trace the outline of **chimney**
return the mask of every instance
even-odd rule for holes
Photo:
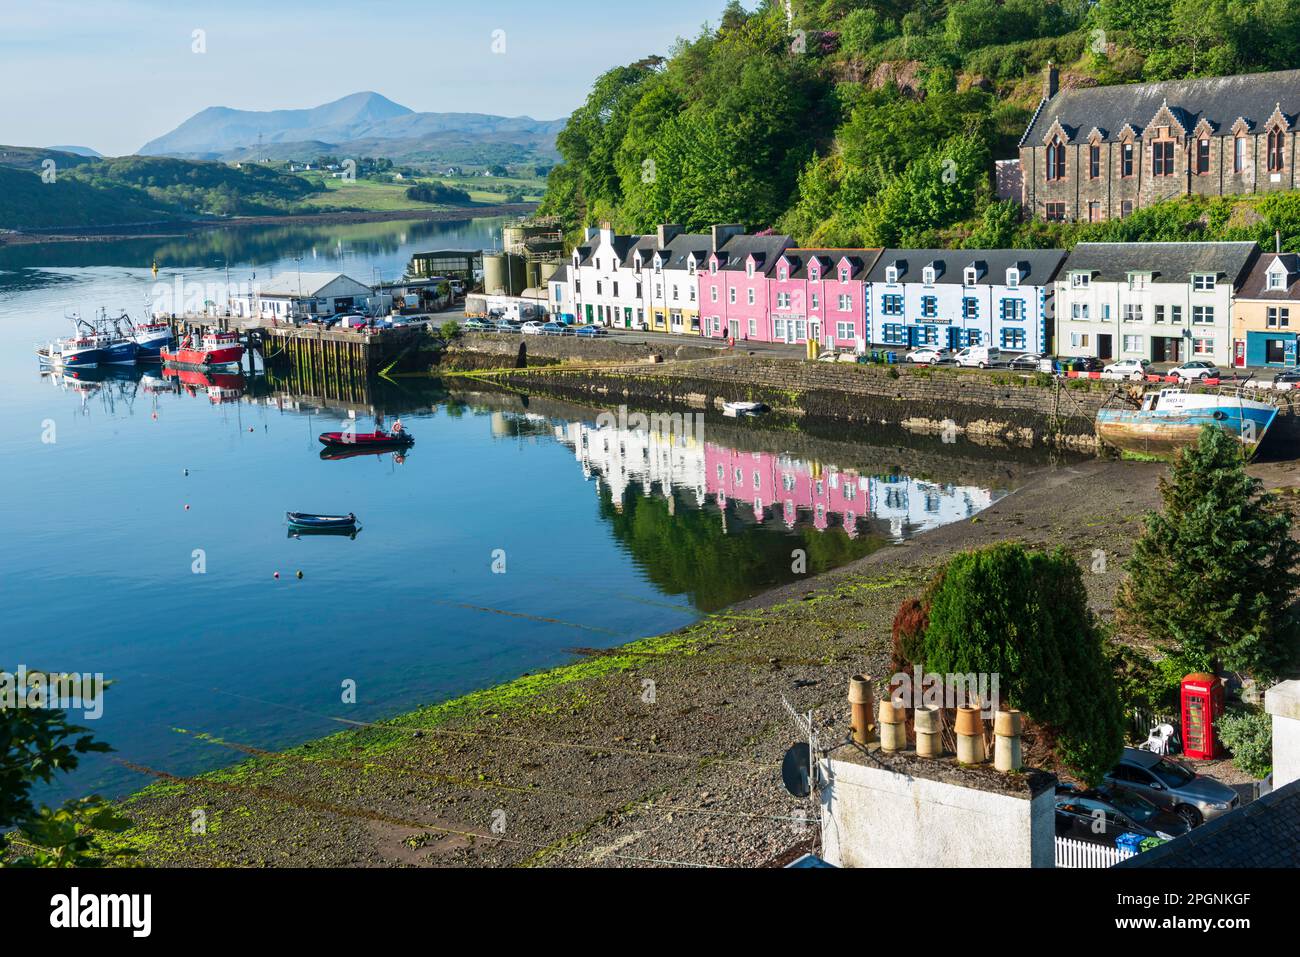
[[[725,225],[713,225],[710,230],[711,236],[711,252],[717,253],[731,237],[744,233],[745,227],[741,224],[729,224]]]
[[[878,717],[878,727],[881,750],[891,752],[906,750],[906,736],[905,713],[904,709],[896,706],[890,698],[884,698],[879,702]]]
[[[921,757],[940,757],[943,752],[941,738],[942,712],[938,707],[930,705],[917,708],[914,713],[917,755]]]
[[[1059,87],[1059,72],[1054,63],[1049,61],[1045,71],[1043,94],[1044,100],[1050,100],[1058,93]]]
[[[856,674],[850,680],[848,697],[851,707],[851,724],[853,741],[858,744],[867,744],[871,739],[871,730],[870,715],[872,704],[872,686],[870,677],[863,674]]]
[[[1021,728],[1021,713],[1017,710],[1012,709],[1005,711],[998,711],[995,716],[994,727],[995,740],[994,765],[997,770],[1004,772],[1018,771],[1022,767]]]
[[[985,762],[986,756],[983,729],[983,721],[980,708],[971,706],[964,706],[957,709],[955,730],[957,745],[957,759],[962,764],[979,764]]]
[[[1275,230],[1275,252],[1280,255],[1281,251],[1280,228],[1279,230]]]
[[[683,232],[683,228],[681,225],[667,224],[660,224],[657,228],[657,233],[658,247],[661,249],[665,248],[675,237]]]

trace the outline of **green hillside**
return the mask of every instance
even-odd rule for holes
[[[95,187],[63,175],[57,175],[54,183],[46,183],[35,173],[0,165],[0,229],[30,229],[140,223],[170,218],[171,213],[155,206],[137,191],[125,188],[109,189]]]
[[[1149,238],[1142,230],[1192,239],[1225,231],[1300,234],[1294,199],[1170,203],[1117,223],[1052,228],[1018,222],[1014,205],[994,202],[990,175],[993,159],[1011,157],[1042,92],[1042,70],[1052,61],[1061,69],[1063,85],[1123,83],[1289,68],[1300,37],[1300,9],[1277,0],[1066,0],[812,0],[794,4],[793,24],[787,24],[784,3],[764,2],[751,14],[733,2],[693,40],[679,41],[667,58],[653,57],[602,74],[556,140],[563,162],[552,171],[541,213],[562,215],[573,229],[605,219],[624,231],[644,231],[663,221],[695,229],[726,221],[787,231],[802,243],[823,246],[1069,244],[1080,238]]]

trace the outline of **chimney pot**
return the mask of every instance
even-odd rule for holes
[[[856,674],[850,680],[848,697],[851,707],[851,722],[853,741],[859,744],[867,744],[871,739],[871,710],[873,698],[871,677],[864,674]]]
[[[923,706],[915,710],[914,716],[916,735],[916,751],[919,757],[938,757],[942,755],[943,751],[940,735],[942,723],[940,710],[934,706]]]
[[[881,750],[888,752],[903,750],[906,746],[906,736],[905,713],[903,709],[896,707],[890,699],[886,698],[880,701],[878,711],[878,719]]]
[[[1022,766],[1022,750],[1021,743],[1022,715],[1017,709],[996,712],[994,725],[995,739],[994,765],[997,770],[1007,772],[1019,770]]]
[[[966,764],[982,764],[986,758],[983,730],[983,722],[979,708],[974,707],[959,707],[957,711],[956,725],[957,755],[959,762]]]

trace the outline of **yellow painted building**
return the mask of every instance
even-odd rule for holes
[[[1297,334],[1300,330],[1300,257],[1296,254],[1271,252],[1260,255],[1234,297],[1232,307],[1232,363],[1234,367],[1264,367],[1285,368],[1297,366]]]

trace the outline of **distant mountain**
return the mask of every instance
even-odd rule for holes
[[[527,117],[506,117],[474,113],[417,113],[374,92],[363,92],[311,109],[260,112],[214,107],[203,110],[172,131],[145,144],[138,153],[192,159],[249,159],[259,153],[275,159],[311,159],[323,153],[387,156],[397,162],[438,162],[453,151],[463,163],[465,148],[480,144],[505,148],[521,161],[555,158],[555,137],[565,120],[540,121]]]
[[[90,158],[103,158],[103,154],[95,150],[88,147],[71,145],[54,145],[46,148],[53,151],[68,153]]]

